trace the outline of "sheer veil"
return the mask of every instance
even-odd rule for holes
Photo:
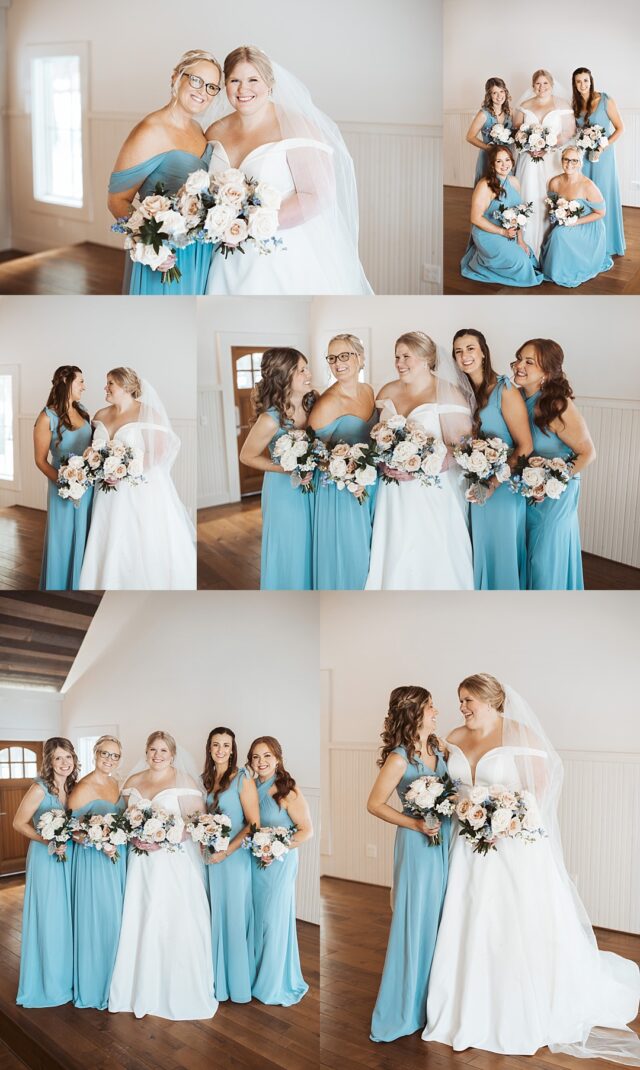
[[[436,394],[443,439],[447,445],[457,445],[461,439],[471,434],[473,415],[476,405],[474,392],[468,377],[459,370],[451,354],[442,345],[438,345],[435,367],[433,373],[437,381],[437,390]]]
[[[145,469],[149,470],[160,467],[169,472],[180,449],[180,441],[173,429],[164,405],[155,389],[146,379],[142,379],[142,395],[140,399],[141,407],[139,417],[138,428],[143,437],[145,454]]]

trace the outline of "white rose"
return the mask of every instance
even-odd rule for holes
[[[375,484],[377,477],[377,469],[371,465],[367,465],[357,470],[355,477],[356,484],[360,486],[369,486]]]
[[[487,814],[485,809],[482,805],[477,805],[468,812],[467,820],[473,829],[481,829],[486,822]]]
[[[116,829],[110,833],[110,840],[114,845],[119,846],[124,845],[127,841],[127,835],[123,829]]]
[[[86,488],[85,484],[75,481],[70,484],[68,489],[69,493],[68,496],[75,501],[79,501],[84,494]]]
[[[522,213],[518,213],[516,218],[516,222],[517,222],[519,226],[524,227],[528,221],[528,217]]]
[[[218,196],[219,203],[232,206],[237,209],[242,205],[248,192],[246,184],[244,181],[238,181],[230,182],[224,185],[219,189]]]
[[[240,169],[234,168],[230,168],[222,172],[218,172],[213,176],[216,184],[221,187],[230,184],[241,184],[245,182],[245,175]]]
[[[523,481],[528,487],[535,488],[540,486],[544,481],[544,473],[542,469],[534,467],[525,467],[522,474]]]
[[[292,450],[296,456],[303,456],[307,451],[307,443],[305,439],[296,439],[292,444]]]
[[[440,796],[444,791],[444,785],[438,781],[434,779],[429,784],[427,790],[436,798]]]
[[[103,840],[103,828],[99,825],[94,825],[89,828],[88,833],[89,839],[93,842],[97,842]]]
[[[120,464],[120,459],[116,456],[110,456],[105,459],[103,471],[105,475],[110,475],[114,473]]]
[[[180,843],[184,832],[184,821],[180,818],[176,818],[173,826],[168,829],[166,837],[169,842],[174,845]]]
[[[187,178],[184,184],[184,188],[187,193],[191,195],[196,195],[209,190],[209,175],[207,171],[201,169],[191,173]]]
[[[69,458],[68,463],[68,467],[75,469],[82,469],[84,466],[84,459],[80,456],[74,455]]]
[[[404,428],[407,421],[405,417],[399,414],[391,417],[386,421],[386,426],[394,430]]]
[[[242,219],[235,219],[224,231],[222,235],[222,241],[227,245],[231,247],[235,247],[247,238],[248,234],[248,228],[246,222]]]
[[[292,449],[282,455],[281,460],[281,465],[284,471],[292,472],[298,464],[298,458],[296,454]]]
[[[265,207],[261,207],[251,206],[248,210],[248,232],[250,237],[262,241],[266,240],[275,236],[278,228],[278,215],[276,211]]]
[[[483,802],[487,794],[487,789],[483,786],[475,786],[470,789],[468,796],[469,800],[474,804]]]
[[[435,454],[429,454],[422,460],[421,469],[425,474],[434,476],[440,474],[442,467],[442,456]]]
[[[149,267],[153,270],[157,270],[172,256],[172,250],[166,245],[161,246],[157,254],[152,245],[147,245],[137,242],[130,250],[130,256],[133,262],[142,264]]]
[[[490,469],[490,465],[486,457],[483,453],[474,450],[470,456],[468,462],[468,467],[470,471],[480,475],[486,475]]]
[[[143,827],[143,834],[146,839],[150,839],[155,838],[162,829],[162,823],[157,817],[152,817],[146,821]]]
[[[170,239],[175,239],[186,235],[187,231],[186,221],[180,213],[173,210],[166,210],[168,211],[159,212],[156,217],[161,224],[163,231],[167,234]]]
[[[127,225],[132,231],[138,231],[147,218],[145,214],[138,209],[135,209],[128,218]]]
[[[559,480],[553,477],[552,477],[545,483],[545,492],[546,496],[552,499],[558,499],[565,490],[566,484]]]
[[[493,835],[503,835],[507,833],[512,815],[510,809],[500,808],[495,810],[491,820],[491,830]]]
[[[255,197],[260,201],[260,205],[266,209],[278,210],[282,202],[282,194],[278,189],[265,183],[259,182],[255,189]]]
[[[546,134],[546,141],[549,146],[555,146],[557,143],[557,135],[551,131]]]
[[[391,467],[400,467],[410,457],[416,455],[419,451],[418,446],[414,443],[410,441],[402,441],[394,448],[391,460]]]
[[[227,228],[234,220],[236,217],[235,209],[229,205],[221,204],[213,207],[208,210],[204,223],[204,229],[209,236],[214,240],[218,240]]]
[[[146,197],[141,203],[138,210],[144,218],[148,219],[157,215],[157,213],[169,210],[171,207],[171,200],[166,196],[159,194],[153,194]]]
[[[329,464],[329,472],[334,478],[341,479],[345,477],[347,473],[347,464],[344,458],[338,457],[333,457]]]
[[[252,837],[254,845],[260,847],[265,847],[269,845],[271,841],[271,835],[267,832],[257,831]]]
[[[497,468],[495,474],[497,479],[499,483],[503,483],[508,481],[511,477],[511,470],[508,464],[504,463]]]
[[[70,496],[70,491],[69,487],[61,487],[58,492],[59,496],[63,499],[68,499]]]
[[[524,830],[532,832],[537,831],[541,825],[540,815],[535,804],[528,806],[524,816],[522,819],[522,826]]]
[[[272,845],[271,850],[272,855],[275,860],[280,859],[287,853],[289,849],[286,845],[279,841],[275,840]]]
[[[128,464],[128,472],[130,476],[134,477],[138,477],[142,475],[143,471],[143,467],[142,460],[134,457]]]

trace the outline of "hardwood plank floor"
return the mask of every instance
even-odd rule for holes
[[[525,288],[484,284],[460,276],[460,261],[465,251],[469,235],[469,215],[472,190],[467,188],[444,186],[444,294],[512,294],[575,295],[640,294],[640,208],[623,208],[624,225],[627,247],[625,257],[614,257],[614,267],[608,272],[604,273],[575,289],[569,289],[546,282],[537,287]]]
[[[579,1070],[603,1070],[619,1065],[602,1060],[577,1060],[565,1055],[553,1055],[545,1048],[530,1057],[507,1057],[473,1049],[455,1053],[443,1044],[422,1042],[419,1032],[389,1044],[375,1044],[369,1040],[369,1029],[383,965],[390,921],[389,889],[323,877],[321,881],[322,906],[321,941],[321,987],[320,1034],[321,1066],[330,1070],[356,1070],[361,1067],[377,1070],[450,1070],[464,1066],[488,1070],[547,1070],[551,1067]],[[640,936],[598,930],[596,934],[600,948],[619,953],[640,963]],[[635,1023],[636,1031],[640,1026],[639,1015]]]
[[[119,249],[90,242],[84,242],[39,253],[11,257],[0,263],[0,295],[47,295],[74,294],[91,295],[121,295],[125,253]]]
[[[297,923],[303,973],[311,989],[298,1005],[290,1008],[265,1006],[256,1001],[242,1005],[223,1002],[212,1020],[195,1022],[174,1022],[151,1016],[136,1021],[133,1015],[75,1009],[72,1005],[28,1011],[15,1005],[19,966],[21,921],[24,882],[17,877],[0,882],[0,1039],[30,1067],[40,1070],[194,1070],[303,1070],[318,1066],[319,1030],[319,927],[301,922]],[[6,1070],[18,1070],[24,1064],[8,1062]]]

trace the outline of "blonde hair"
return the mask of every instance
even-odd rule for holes
[[[337,341],[344,342],[352,346],[356,353],[364,362],[365,352],[364,345],[361,339],[354,335],[349,333],[340,333],[332,337],[329,342],[329,345]]]
[[[134,400],[139,400],[142,395],[142,383],[140,378],[133,369],[126,367],[117,367],[109,371],[107,375],[112,377],[118,385],[131,395]]]
[[[151,733],[147,739],[145,746],[145,754],[147,753],[152,743],[159,739],[165,742],[173,757],[175,758],[177,749],[176,742],[172,735],[162,730],[158,730]]]
[[[272,88],[275,82],[273,67],[267,55],[261,50],[253,46],[240,46],[228,54],[224,61],[224,75],[225,81],[230,77],[235,67],[242,62],[250,63],[257,71],[268,87]]]
[[[173,70],[171,76],[171,93],[174,98],[177,94],[180,77],[197,63],[202,61],[211,63],[217,68],[220,80],[222,80],[222,68],[219,62],[212,53],[206,50],[195,49],[186,51],[180,58]]]
[[[429,368],[432,372],[435,367],[437,354],[436,346],[433,340],[425,332],[417,331],[413,331],[402,334],[396,341],[395,345],[404,344],[412,351],[414,355],[426,361]]]
[[[581,166],[583,162],[584,152],[577,146],[575,144],[569,143],[564,148],[561,153],[561,160],[563,160],[568,151],[574,150],[577,153]]]
[[[465,678],[458,686],[458,695],[463,687],[470,691],[473,696],[490,705],[499,713],[503,713],[506,696],[503,685],[493,676],[487,673],[478,673]]]
[[[99,748],[105,743],[110,741],[116,744],[122,755],[122,746],[121,742],[118,738],[111,735],[101,735],[94,745],[93,750],[94,757],[96,756]]]
[[[532,89],[536,81],[540,76],[544,76],[551,84],[552,88],[554,87],[554,79],[552,75],[548,70],[544,69],[537,69],[532,76]]]

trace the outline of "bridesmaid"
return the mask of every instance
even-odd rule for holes
[[[582,153],[571,143],[563,151],[561,156],[563,173],[552,178],[549,184],[549,192],[564,198],[580,202],[585,210],[576,223],[569,226],[554,224],[547,233],[541,249],[540,263],[545,279],[561,286],[574,288],[603,272],[610,270],[613,266],[613,261],[606,251],[606,232],[605,228],[606,208],[601,192],[591,179],[587,178],[581,171]]]
[[[263,736],[254,740],[249,750],[247,762],[257,779],[261,827],[296,826],[297,830],[292,841],[292,850],[280,861],[260,869],[257,864],[252,865],[256,975],[252,995],[264,1004],[290,1006],[299,1002],[309,989],[301,973],[297,939],[295,901],[295,886],[298,869],[298,847],[314,835],[307,803],[293,778],[284,768],[281,745],[273,736]]]
[[[76,834],[71,877],[72,909],[74,936],[73,1002],[76,1007],[107,1009],[110,985],[119,940],[126,873],[126,843],[118,849],[119,859],[114,863],[104,854],[89,846],[83,846],[83,834]],[[76,784],[68,798],[68,805],[74,817],[84,818],[93,815],[114,814],[125,809],[118,782],[113,775],[120,761],[122,749],[120,741],[113,736],[103,735],[96,742],[93,749],[95,769]]]
[[[168,194],[175,194],[190,173],[208,168],[212,149],[197,119],[204,114],[220,90],[222,74],[220,64],[210,52],[203,50],[186,51],[172,72],[171,81],[171,99],[168,104],[146,116],[133,129],[122,146],[109,182],[108,208],[116,219],[131,215],[136,194],[141,200],[153,193],[160,182]],[[162,284],[162,273],[140,263],[132,264],[127,253],[124,290],[132,294],[204,294],[212,252],[211,244],[197,242],[177,251],[176,265],[182,274],[178,282]]]
[[[391,691],[388,711],[381,737],[383,744],[379,761],[380,771],[366,805],[370,814],[397,827],[394,851],[393,887],[393,911],[384,967],[371,1025],[371,1040],[390,1042],[424,1028],[426,1021],[426,1002],[429,977],[447,882],[449,839],[449,819],[443,819],[442,825],[431,828],[422,820],[392,808],[387,802],[395,789],[402,804],[411,784],[421,776],[444,775],[447,771],[444,748],[436,734],[437,710],[433,707],[431,694],[422,686],[400,686]],[[441,843],[435,846],[428,841],[439,832]]]
[[[317,395],[311,388],[311,379],[307,360],[301,352],[291,348],[279,347],[266,350],[261,361],[261,379],[255,386],[252,399],[255,416],[255,421],[241,449],[240,460],[242,464],[265,473],[261,500],[262,516],[261,589],[309,590],[312,585],[312,537],[313,495],[291,485],[290,474],[271,460],[271,453],[278,438],[290,428],[305,428]]]
[[[479,590],[511,590],[526,589],[525,500],[492,477],[484,504],[479,504],[470,493],[475,588]],[[513,387],[507,376],[496,374],[491,363],[490,351],[484,335],[478,329],[466,328],[456,332],[453,341],[453,356],[459,368],[470,380],[476,400],[473,434],[484,438],[498,436],[511,448],[509,463],[512,470],[521,456],[529,457],[533,448],[527,410],[519,391]]]
[[[472,195],[470,220],[471,232],[468,246],[461,262],[461,273],[464,277],[480,282],[519,287],[530,287],[539,285],[543,280],[536,258],[526,244],[520,230],[506,230],[492,220],[499,207],[514,207],[521,203],[520,184],[512,174],[514,164],[511,152],[508,148],[491,146],[486,151],[487,162],[485,175],[477,184]]]
[[[232,729],[217,727],[210,732],[207,740],[203,784],[207,794],[207,808],[209,812],[226,814],[231,820],[231,841],[226,852],[211,854],[206,849],[203,854],[207,869],[208,889],[211,908],[213,965],[215,996],[219,1001],[230,1000],[236,1003],[249,1003],[252,997],[252,987],[255,977],[251,860],[250,852],[240,849],[251,825],[260,825],[258,794],[255,783],[244,769],[238,771],[236,739]]]
[[[577,512],[580,490],[580,472],[595,460],[596,452],[586,424],[573,401],[574,395],[563,370],[564,353],[559,344],[551,339],[533,339],[524,343],[518,350],[512,366],[515,384],[521,389],[529,415],[534,455],[550,458],[576,456],[572,468],[574,476],[558,500],[548,499],[526,508],[527,567],[527,590],[583,590],[583,578],[579,524]]]
[[[57,480],[62,461],[72,455],[81,455],[91,445],[92,432],[89,414],[80,402],[85,386],[82,370],[75,366],[61,366],[55,370],[47,403],[37,418],[34,428],[34,457],[36,466],[48,478],[47,519],[39,590],[77,590],[90,522],[93,488],[89,488],[77,504],[58,495]]]
[[[625,243],[622,207],[614,144],[624,133],[624,124],[614,100],[605,93],[596,91],[591,71],[585,67],[575,69],[572,76],[573,109],[578,127],[598,125],[603,127],[609,143],[597,161],[584,160],[584,175],[593,180],[601,191],[607,210],[604,222],[607,236],[606,251],[609,256],[622,256],[625,252]]]
[[[490,131],[494,125],[499,124],[511,130],[513,126],[513,121],[511,113],[511,98],[504,79],[492,77],[485,82],[485,95],[481,109],[477,112],[466,134],[466,141],[470,144],[479,149],[476,165],[474,181],[474,187],[485,174],[487,161],[486,146],[494,144],[490,136]]]
[[[323,590],[344,589],[363,590],[368,576],[376,486],[368,487],[368,498],[361,504],[346,490],[339,491],[335,484],[323,485],[319,479],[316,485],[313,542],[313,588]],[[330,340],[326,360],[336,381],[320,396],[311,414],[309,424],[330,448],[343,441],[352,444],[370,442],[370,432],[377,420],[373,388],[359,379],[364,366],[364,348],[360,339],[351,334],[338,334]]]
[[[45,742],[40,776],[36,778],[19,805],[12,827],[31,841],[28,848],[24,900],[19,984],[16,1003],[27,1008],[58,1006],[68,1003],[73,999],[73,941],[71,895],[71,877],[73,846],[71,841],[55,853],[66,859],[62,863],[49,852],[48,845],[36,830],[37,822],[45,812],[55,809],[67,810],[69,796],[77,780],[79,769],[77,756],[70,741],[62,737],[52,737]]]

